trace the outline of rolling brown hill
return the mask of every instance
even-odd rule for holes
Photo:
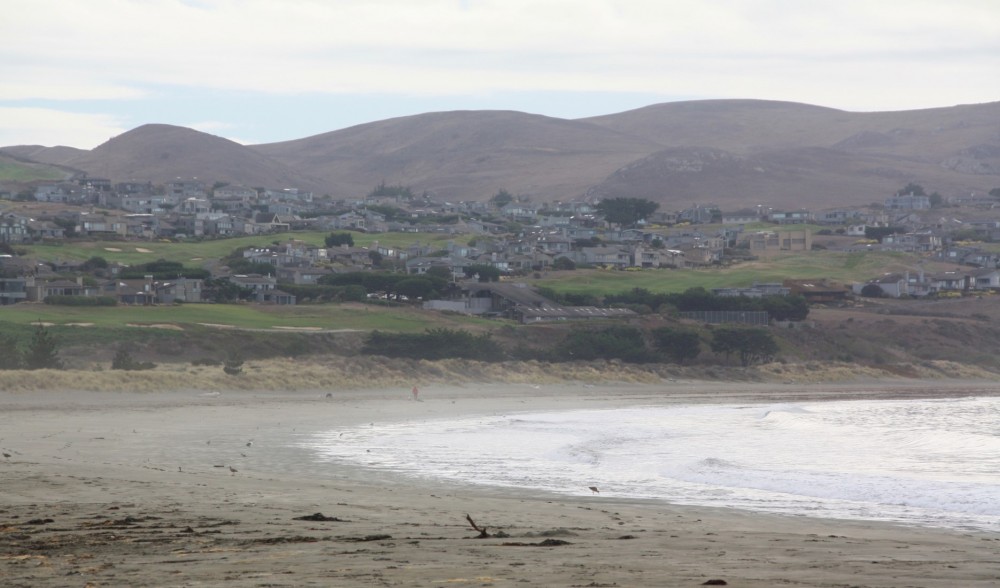
[[[424,114],[381,121],[292,141],[254,146],[255,150],[291,166],[303,167],[338,187],[338,196],[362,196],[379,183],[411,185],[417,192],[425,190],[444,200],[486,200],[503,188],[515,194],[530,195],[537,201],[566,200],[580,195],[617,168],[658,149],[654,142],[588,123],[510,111],[457,111]]]
[[[115,181],[148,181],[163,183],[179,178],[185,179],[198,178],[210,183],[217,181],[270,188],[299,187],[311,190],[319,190],[324,186],[306,172],[286,166],[247,147],[223,138],[183,127],[158,124],[147,124],[117,136],[91,150],[70,150],[60,147],[34,151],[36,160],[44,160],[81,170],[93,177],[109,178]],[[14,147],[3,150],[25,155],[32,147]]]
[[[879,202],[911,181],[947,197],[983,193],[1000,186],[1000,102],[911,111],[855,113],[797,103],[751,100],[710,100],[659,104],[617,114],[572,120],[508,111],[461,111],[424,114],[378,121],[287,142],[247,146],[185,128],[150,124],[123,134],[90,151],[20,147],[4,149],[21,157],[74,167],[95,176],[161,182],[180,177],[272,187],[298,187],[337,197],[361,197],[380,182],[406,185],[445,200],[485,200],[502,188],[539,202],[587,197],[636,196],[656,200],[669,210],[712,201],[727,208],[763,204],[779,208],[803,207],[824,208]]]

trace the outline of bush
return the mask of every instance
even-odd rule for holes
[[[235,376],[242,374],[242,367],[244,363],[244,359],[240,353],[235,351],[231,351],[223,363],[223,369],[226,374]]]
[[[598,330],[579,328],[572,331],[555,350],[555,357],[566,361],[579,360],[615,359],[635,363],[643,363],[655,361],[656,357],[647,350],[641,331],[633,327],[623,326],[613,326]]]
[[[118,370],[135,371],[142,370],[148,370],[156,367],[154,363],[150,362],[137,362],[132,356],[128,350],[121,346],[112,361],[111,370]]]
[[[191,364],[194,366],[216,366],[221,365],[222,361],[212,358],[199,358],[192,360]]]
[[[58,356],[57,349],[57,344],[55,340],[43,325],[39,323],[23,357],[24,367],[29,370],[46,369],[62,369],[63,365]]]
[[[773,360],[778,350],[777,344],[770,333],[763,329],[753,328],[734,328],[726,327],[713,330],[713,338],[710,346],[712,351],[718,353],[724,353],[728,359],[732,353],[738,353],[742,367],[748,367],[757,363],[768,363]]]
[[[686,360],[695,359],[700,353],[700,340],[697,333],[665,327],[653,329],[652,334],[655,347],[669,359],[677,363],[682,363]]]

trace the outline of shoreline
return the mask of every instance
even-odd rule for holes
[[[507,412],[609,408],[650,404],[759,403],[890,398],[947,398],[1000,394],[1000,384],[981,381],[898,381],[805,386],[677,381],[661,385],[489,384],[455,387],[421,386],[422,403],[411,401],[408,387],[365,390],[275,392],[178,390],[166,392],[0,392],[0,447],[12,455],[0,465],[0,565],[15,586],[114,585],[381,585],[694,586],[715,578],[736,586],[993,586],[1000,578],[1000,535],[857,521],[803,518],[608,496],[558,495],[511,488],[472,486],[412,478],[349,466],[330,476],[307,475],[309,464],[288,447],[306,432],[340,427]],[[464,517],[468,515],[492,534],[502,531],[506,536],[480,539]],[[318,512],[341,521],[295,520]]]

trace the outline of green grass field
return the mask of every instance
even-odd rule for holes
[[[212,240],[178,242],[158,241],[69,241],[62,243],[48,243],[22,246],[29,255],[41,261],[83,261],[95,256],[102,257],[110,262],[134,265],[162,259],[178,262],[190,267],[198,267],[207,261],[227,256],[236,249],[249,246],[263,247],[291,239],[300,240],[315,246],[323,246],[325,237],[331,232],[306,231]],[[355,246],[370,247],[374,242],[393,247],[405,247],[417,243],[443,248],[454,236],[438,234],[420,233],[412,234],[400,233],[368,234],[353,232]]]
[[[5,158],[0,160],[0,181],[23,182],[27,182],[41,180],[61,180],[67,175],[53,167],[25,164],[17,162]]]
[[[478,325],[497,326],[497,322],[451,314],[425,313],[409,307],[327,304],[321,305],[282,306],[243,304],[236,305],[200,304],[149,306],[75,307],[28,303],[0,307],[0,321],[16,324],[25,325],[39,321],[56,325],[84,325],[107,328],[118,328],[133,325],[178,325],[182,326],[205,325],[224,325],[246,329],[300,329],[304,328],[330,330],[346,329],[357,330],[382,330],[402,332],[420,332],[427,328],[442,327],[474,327]]]
[[[715,288],[748,286],[754,283],[779,283],[786,279],[824,279],[844,283],[867,280],[888,271],[915,267],[919,259],[913,255],[890,253],[849,253],[822,251],[788,254],[738,264],[725,268],[629,271],[598,270],[594,269],[558,272],[549,272],[547,277],[534,283],[565,293],[601,295],[622,292],[637,288],[643,288],[655,292],[680,292],[693,287]]]

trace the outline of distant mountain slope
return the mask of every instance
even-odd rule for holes
[[[582,119],[588,122],[653,141],[674,150],[687,150],[689,145],[707,145],[728,153],[730,160],[715,154],[702,161],[703,170],[679,170],[675,164],[682,152],[668,150],[630,164],[590,190],[592,196],[628,193],[650,197],[657,194],[660,201],[713,200],[720,203],[756,200],[776,206],[831,206],[879,201],[912,180],[946,196],[984,192],[1000,185],[1000,103],[900,112],[853,113],[793,103],[746,100],[719,100],[659,104],[619,114]],[[694,149],[686,155],[696,161],[707,154]]]
[[[88,151],[71,147],[62,146],[52,147],[47,147],[36,145],[21,145],[2,148],[2,151],[13,156],[37,162],[58,165],[65,165],[68,160],[75,158],[88,153]]]
[[[67,179],[73,175],[73,171],[50,164],[35,162],[15,155],[0,149],[0,183],[12,188],[16,188],[20,185],[38,181],[54,181]]]
[[[381,182],[409,185],[417,191],[426,190],[447,200],[486,200],[501,189],[532,196],[537,200],[567,199],[580,195],[615,169],[658,148],[655,143],[587,123],[509,111],[457,111],[424,114],[381,121],[292,141],[252,146],[258,152],[322,178],[337,186],[343,195],[362,195]]]
[[[878,202],[911,181],[947,197],[985,192],[1000,186],[1000,102],[911,111],[856,113],[796,103],[754,100],[713,100],[659,104],[616,114],[572,120],[508,111],[460,111],[423,114],[379,121],[286,142],[246,146],[193,130],[165,125],[146,125],[123,134],[90,151],[32,146],[5,148],[18,157],[80,169],[93,176],[163,182],[182,177],[269,187],[297,187],[340,198],[359,198],[381,182],[406,185],[445,200],[485,200],[502,188],[538,202],[625,195],[653,198],[669,209],[703,201],[735,206],[759,203],[781,208],[805,206],[828,208]]]
[[[178,178],[188,179],[199,178],[209,182],[220,181],[251,186],[278,188],[295,186],[315,190],[320,190],[323,186],[307,174],[266,157],[255,151],[230,140],[182,127],[158,124],[148,124],[119,135],[90,151],[84,152],[66,161],[67,165],[83,170],[92,176],[110,178],[116,181],[147,180],[157,183],[168,182]]]

